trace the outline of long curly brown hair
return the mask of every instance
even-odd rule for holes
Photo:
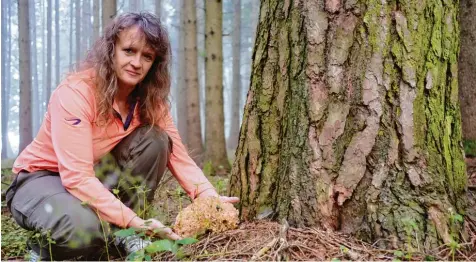
[[[95,43],[93,47],[89,52],[85,61],[79,68],[94,68],[96,72],[96,99],[99,119],[97,123],[108,123],[111,119],[113,101],[115,96],[118,91],[117,78],[113,65],[113,58],[115,51],[115,45],[121,31],[133,27],[137,26],[143,34],[147,42],[155,51],[156,57],[150,69],[142,82],[138,84],[130,96],[130,103],[139,96],[139,106],[141,123],[153,126],[158,124],[158,121],[162,120],[168,110],[169,102],[168,97],[170,90],[170,70],[171,52],[170,43],[167,31],[160,21],[158,17],[150,13],[144,12],[139,13],[125,13],[118,16],[104,29],[104,33]]]

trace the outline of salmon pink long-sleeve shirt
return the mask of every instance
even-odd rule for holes
[[[125,228],[136,214],[107,190],[95,175],[93,167],[99,160],[113,149],[119,142],[133,131],[140,125],[139,112],[136,105],[130,126],[125,129],[121,120],[117,118],[105,125],[100,125],[96,122],[98,118],[94,93],[95,84],[95,75],[94,68],[69,75],[52,94],[42,125],[34,141],[23,150],[14,163],[13,172],[18,173],[23,170],[30,172],[45,170],[59,172],[63,186],[74,196],[92,206],[103,220]],[[168,167],[178,181],[192,199],[202,192],[213,187],[200,169],[189,156],[180,138],[169,111],[165,118],[159,126],[164,129],[173,141],[173,146]]]

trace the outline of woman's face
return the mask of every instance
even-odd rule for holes
[[[117,40],[115,44],[115,51],[113,59],[115,72],[118,80],[118,84],[119,88],[133,88],[144,79],[153,64],[155,57],[155,52],[148,44],[143,34],[138,27],[131,27],[120,32]]]

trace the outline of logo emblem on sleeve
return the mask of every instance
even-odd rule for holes
[[[64,119],[67,121],[71,124],[74,125],[78,125],[81,121],[81,119],[77,118],[71,118],[69,119]]]

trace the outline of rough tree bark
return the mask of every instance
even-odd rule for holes
[[[185,50],[185,69],[184,73],[187,97],[187,130],[188,148],[192,157],[197,164],[201,166],[203,157],[203,148],[201,126],[199,89],[198,74],[197,34],[197,25],[196,4],[196,0],[186,0],[184,3],[184,10],[185,18],[183,21],[183,28],[185,36],[184,46]]]
[[[232,92],[232,102],[231,111],[232,115],[231,120],[231,129],[230,134],[227,145],[228,149],[236,150],[238,143],[239,134],[240,128],[240,101],[242,91],[241,90],[242,83],[241,78],[241,10],[241,0],[235,0],[234,5],[234,11],[233,13],[234,19],[233,23],[232,44],[233,61],[232,68],[233,75]]]
[[[240,212],[244,220],[268,215],[276,219],[285,218],[295,226],[320,226],[352,234],[369,241],[380,239],[380,246],[396,248],[403,243],[428,250],[453,240],[458,224],[451,216],[464,213],[467,182],[461,144],[461,124],[458,98],[457,63],[459,38],[458,5],[452,1],[393,1],[379,0],[357,1],[324,0],[316,1],[285,1],[267,0],[262,2],[253,60],[251,87],[248,95],[237,154],[231,177],[231,193],[241,198]]]
[[[20,100],[19,125],[20,133],[19,154],[32,140],[31,110],[31,78],[30,55],[29,10],[29,0],[19,0],[18,5],[19,48],[19,58],[20,80]]]
[[[476,141],[476,77],[476,51],[475,47],[476,43],[476,1],[472,0],[460,0],[460,14],[461,36],[461,40],[459,62],[459,80],[461,109],[462,119],[463,137],[468,140],[472,140]]]
[[[221,0],[210,0],[205,2],[205,42],[206,56],[205,60],[206,82],[206,111],[205,160],[210,162],[212,169],[216,172],[226,171],[230,169],[230,165],[227,158],[224,128],[223,88],[223,61],[222,38],[222,4]]]

